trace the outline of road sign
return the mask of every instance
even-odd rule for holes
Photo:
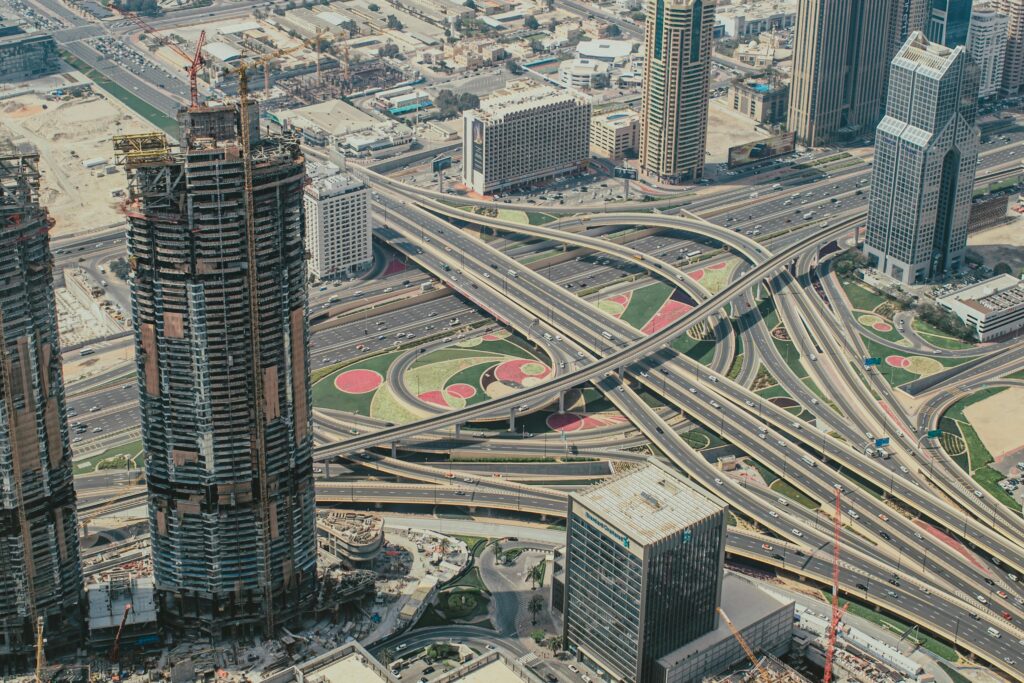
[[[441,156],[432,160],[432,172],[437,173],[449,168],[452,166],[452,157],[450,156]]]
[[[881,358],[877,357],[866,357],[864,360],[864,366],[867,367],[873,366],[877,366],[881,364]]]
[[[881,448],[890,445],[890,437],[876,438],[874,443],[876,448]]]
[[[941,437],[942,433],[943,433],[941,429],[935,429],[927,431],[927,438],[937,438]]]
[[[613,171],[613,176],[616,178],[621,178],[629,180],[637,180],[638,176],[638,172],[637,169],[626,166],[622,167],[616,167]]]

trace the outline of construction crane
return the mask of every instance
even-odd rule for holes
[[[764,668],[740,632],[722,608],[718,606],[717,610],[725,622],[733,636],[740,645],[747,657],[753,665],[757,675],[756,679],[762,683],[768,683],[770,680],[769,674]]]
[[[44,617],[38,616],[36,622],[36,650],[35,673],[34,675],[35,683],[42,683],[42,676],[45,665],[45,658],[44,647],[45,643],[44,634]]]
[[[187,62],[186,70],[189,78],[191,106],[197,106],[198,100],[197,73],[204,63],[202,55],[202,49],[205,43],[206,35],[205,29],[201,32],[196,42],[196,48],[194,54],[190,55],[180,48],[175,42],[160,36],[156,29],[150,25],[135,13],[118,10],[124,16],[155,38],[157,42],[169,48]]]
[[[250,62],[244,61],[232,70],[238,77],[239,119],[246,227],[247,257],[246,281],[250,326],[250,356],[256,366],[253,373],[253,409],[256,413],[251,437],[253,466],[256,474],[258,491],[257,512],[263,536],[261,543],[262,566],[260,571],[265,609],[264,631],[267,638],[272,637],[275,629],[273,613],[273,597],[270,560],[270,514],[267,502],[269,495],[266,466],[263,372],[259,365],[261,357],[260,335],[256,325],[260,317],[258,294],[258,266],[256,254],[256,233],[253,185],[252,149],[248,71],[263,65],[265,78],[267,66],[272,60],[306,47],[315,40],[319,41],[319,35],[297,45],[270,53]]]
[[[120,643],[124,628],[125,628],[127,618],[132,608],[132,604],[128,602],[125,606],[115,638],[109,656],[110,661],[115,664],[118,664],[120,660]]]
[[[835,494],[834,528],[833,549],[831,616],[828,632],[824,671],[823,683],[830,683],[831,679],[836,641],[839,624],[846,608],[840,608],[839,601],[840,551],[840,543],[842,523],[841,500],[841,491],[837,488]]]

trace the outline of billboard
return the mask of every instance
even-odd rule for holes
[[[730,148],[728,154],[728,167],[733,168],[791,153],[795,150],[795,132],[789,132],[770,137],[736,146]]]

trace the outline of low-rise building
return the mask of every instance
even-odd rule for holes
[[[789,652],[794,632],[794,601],[782,602],[739,575],[725,573],[723,582],[721,607],[748,645],[755,651],[780,657]],[[715,629],[657,660],[654,681],[661,683],[686,683],[707,679],[748,661],[744,651],[724,620],[719,618]]]
[[[310,174],[311,182],[304,188],[305,228],[306,248],[310,255],[308,266],[310,275],[319,280],[348,276],[366,269],[373,262],[371,221],[367,186],[361,181],[342,173],[334,164],[310,165],[313,169]]]
[[[993,340],[1007,335],[1024,327],[1024,282],[1009,274],[1003,274],[989,279],[936,300],[939,305],[957,315],[966,324],[974,329],[977,339],[982,342]]]
[[[620,161],[628,154],[637,152],[639,145],[640,118],[638,113],[630,109],[621,109],[592,116],[590,132],[590,150],[593,155],[615,161]]]
[[[333,511],[319,516],[317,522],[318,545],[322,550],[339,559],[342,564],[350,568],[369,568],[381,551],[384,543],[384,525],[382,519],[366,513]]]
[[[57,72],[60,67],[60,58],[56,42],[52,35],[38,32],[26,31],[23,26],[11,23],[0,23],[0,78],[0,82],[10,82],[27,81]]]
[[[616,65],[623,63],[632,55],[635,45],[632,41],[618,40],[592,40],[588,41],[581,41],[576,47],[576,53],[579,58],[605,62]]]
[[[795,25],[797,11],[796,2],[792,0],[774,0],[769,2],[718,5],[716,12],[717,23],[722,26],[724,35],[734,39],[743,40],[755,37],[762,33],[792,29]]]
[[[739,81],[731,84],[728,95],[731,107],[735,110],[762,124],[774,124],[783,122],[786,117],[788,104],[789,86],[781,83],[771,83],[761,79],[751,79],[746,81]]]
[[[406,151],[413,142],[413,129],[406,124],[366,112],[339,99],[335,99],[308,106],[285,111],[270,112],[269,119],[286,130],[300,132],[304,143],[312,146],[332,149],[350,157],[375,157],[392,155]]]
[[[463,177],[466,185],[476,192],[486,194],[505,188],[546,179],[558,175],[577,171],[584,167],[589,156],[590,100],[582,96],[525,79],[512,82],[481,100],[479,109],[463,112]]]
[[[590,90],[604,88],[610,84],[611,63],[584,58],[563,61],[559,67],[559,80],[563,86],[581,90]]]
[[[296,666],[292,666],[263,678],[261,683],[329,683],[391,683],[396,681],[385,666],[376,659],[357,642],[353,640],[320,656]]]

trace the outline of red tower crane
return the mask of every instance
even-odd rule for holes
[[[125,607],[120,622],[113,645],[109,654],[109,658],[111,662],[117,664],[120,660],[120,643],[123,631],[126,624],[127,617],[132,609],[132,604],[128,603]]]
[[[183,50],[174,42],[159,35],[158,31],[135,13],[119,10],[122,15],[140,27],[145,32],[152,35],[161,44],[169,48],[189,63],[186,69],[189,78],[191,106],[196,106],[198,102],[197,73],[203,64],[202,49],[204,45],[206,36],[205,29],[201,32],[196,42],[196,48],[194,54],[190,55]]]
[[[831,616],[828,634],[823,683],[830,683],[831,679],[835,647],[839,623],[846,610],[845,606],[841,609],[839,603],[840,549],[840,543],[842,523],[841,500],[841,491],[837,488],[835,492],[835,504],[832,577],[832,605]]]

